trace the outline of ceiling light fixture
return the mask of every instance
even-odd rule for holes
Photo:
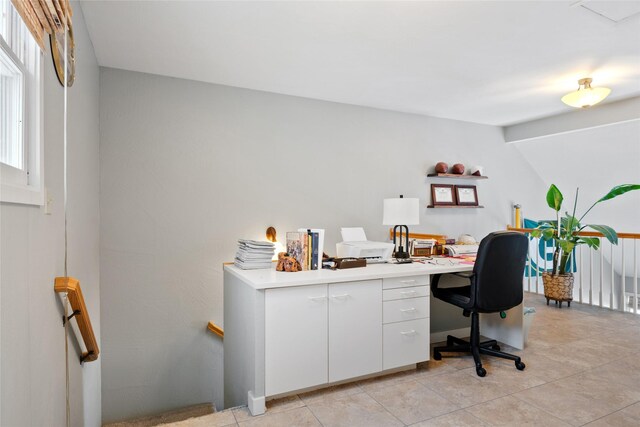
[[[567,94],[561,98],[562,102],[570,106],[577,108],[587,108],[596,104],[602,101],[610,94],[611,89],[602,87],[591,88],[592,78],[584,78],[579,80],[578,79],[579,86],[578,90]]]

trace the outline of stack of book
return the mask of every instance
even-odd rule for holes
[[[272,260],[276,246],[272,242],[249,240],[239,239],[238,242],[238,251],[237,251],[234,264],[238,267],[245,270],[260,269],[268,269],[273,267]]]
[[[300,264],[303,271],[308,270],[316,270],[322,267],[321,262],[324,230],[316,229],[303,229],[296,232],[286,232],[286,238],[287,242],[286,249],[288,254],[296,259]]]

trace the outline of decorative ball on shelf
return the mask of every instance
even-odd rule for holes
[[[458,162],[458,164],[454,164],[452,168],[452,173],[458,175],[460,175],[464,174],[465,170],[465,168],[463,164],[459,164]]]
[[[446,173],[448,169],[448,167],[447,163],[443,162],[438,162],[435,167],[435,172],[438,173]]]
[[[476,176],[483,176],[483,167],[478,165],[477,165],[470,168],[470,174]]]

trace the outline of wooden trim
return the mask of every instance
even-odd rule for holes
[[[635,239],[640,239],[640,233],[617,233],[618,238]],[[578,233],[579,236],[592,237],[604,237],[603,233],[587,231],[582,232]],[[510,226],[507,226],[507,230],[513,231],[517,231],[525,233],[529,233],[534,230],[531,228],[518,228]]]
[[[482,179],[488,179],[488,177],[486,176],[467,175],[463,175],[444,173],[431,173],[426,175],[429,177],[449,178],[454,179],[475,179],[473,180]]]
[[[484,206],[480,205],[435,205],[437,206],[431,205],[426,206],[431,209],[434,208],[484,208]]]
[[[71,277],[55,277],[54,290],[57,293],[66,293],[73,312],[78,312],[75,316],[81,335],[86,347],[87,352],[82,354],[82,361],[87,362],[98,360],[99,350],[82,293],[79,281]]]
[[[439,243],[440,243],[444,244],[447,237],[446,235],[432,234],[414,233],[410,232],[408,237],[411,239],[431,239],[435,240]],[[393,228],[389,228],[389,239],[392,240],[393,238]]]
[[[211,332],[217,335],[222,338],[224,338],[224,332],[222,328],[212,322],[208,322],[207,329]]]

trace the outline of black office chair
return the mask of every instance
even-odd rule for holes
[[[451,336],[447,336],[447,345],[434,348],[433,356],[435,360],[441,360],[443,352],[469,352],[473,355],[478,376],[484,377],[486,372],[481,363],[480,354],[484,354],[514,360],[517,370],[524,370],[525,366],[520,357],[500,351],[500,347],[495,340],[479,343],[479,313],[492,313],[505,311],[520,304],[523,299],[523,274],[527,255],[528,241],[526,236],[518,232],[502,231],[489,234],[480,243],[472,275],[456,274],[471,280],[469,286],[442,288],[438,287],[440,275],[434,275],[431,286],[432,292],[435,297],[463,309],[463,315],[471,317],[470,342]]]

